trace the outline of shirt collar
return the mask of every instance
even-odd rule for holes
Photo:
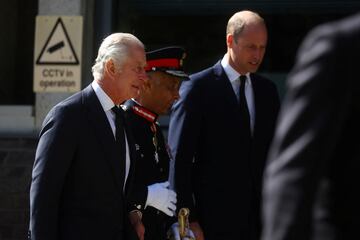
[[[95,93],[97,96],[105,112],[111,110],[115,105],[111,99],[103,90],[98,83],[94,80],[92,83],[92,88],[94,89]]]
[[[235,82],[240,76],[240,74],[233,68],[232,67],[229,63],[228,58],[228,54],[226,53],[222,59],[221,62],[221,64],[227,76],[231,83]],[[250,73],[249,72],[245,74],[247,77],[247,78],[246,82],[251,84],[251,81],[249,81],[250,77]]]

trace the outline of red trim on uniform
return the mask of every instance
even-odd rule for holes
[[[150,122],[154,122],[156,120],[157,116],[157,115],[144,108],[140,106],[132,106],[132,108],[134,112],[135,113],[140,116],[144,118]]]
[[[180,63],[179,59],[174,58],[176,59],[166,58],[168,59],[162,59],[148,60],[147,62],[147,66],[145,67],[145,71],[149,71],[150,70],[154,67],[158,67],[173,68],[180,68]]]

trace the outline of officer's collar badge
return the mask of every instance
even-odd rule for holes
[[[158,115],[143,107],[139,105],[134,102],[134,103],[131,107],[132,111],[139,116],[143,118],[152,123],[155,123],[157,119]]]

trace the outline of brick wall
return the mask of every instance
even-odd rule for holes
[[[13,138],[0,138],[0,240],[22,240],[27,239],[27,233],[29,217],[29,191],[31,176],[32,165],[34,160],[37,141],[37,139]]]

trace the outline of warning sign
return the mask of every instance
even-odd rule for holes
[[[81,60],[80,62],[82,43],[82,16],[37,16],[36,21],[35,47],[34,58],[34,92],[73,92],[81,90]]]

